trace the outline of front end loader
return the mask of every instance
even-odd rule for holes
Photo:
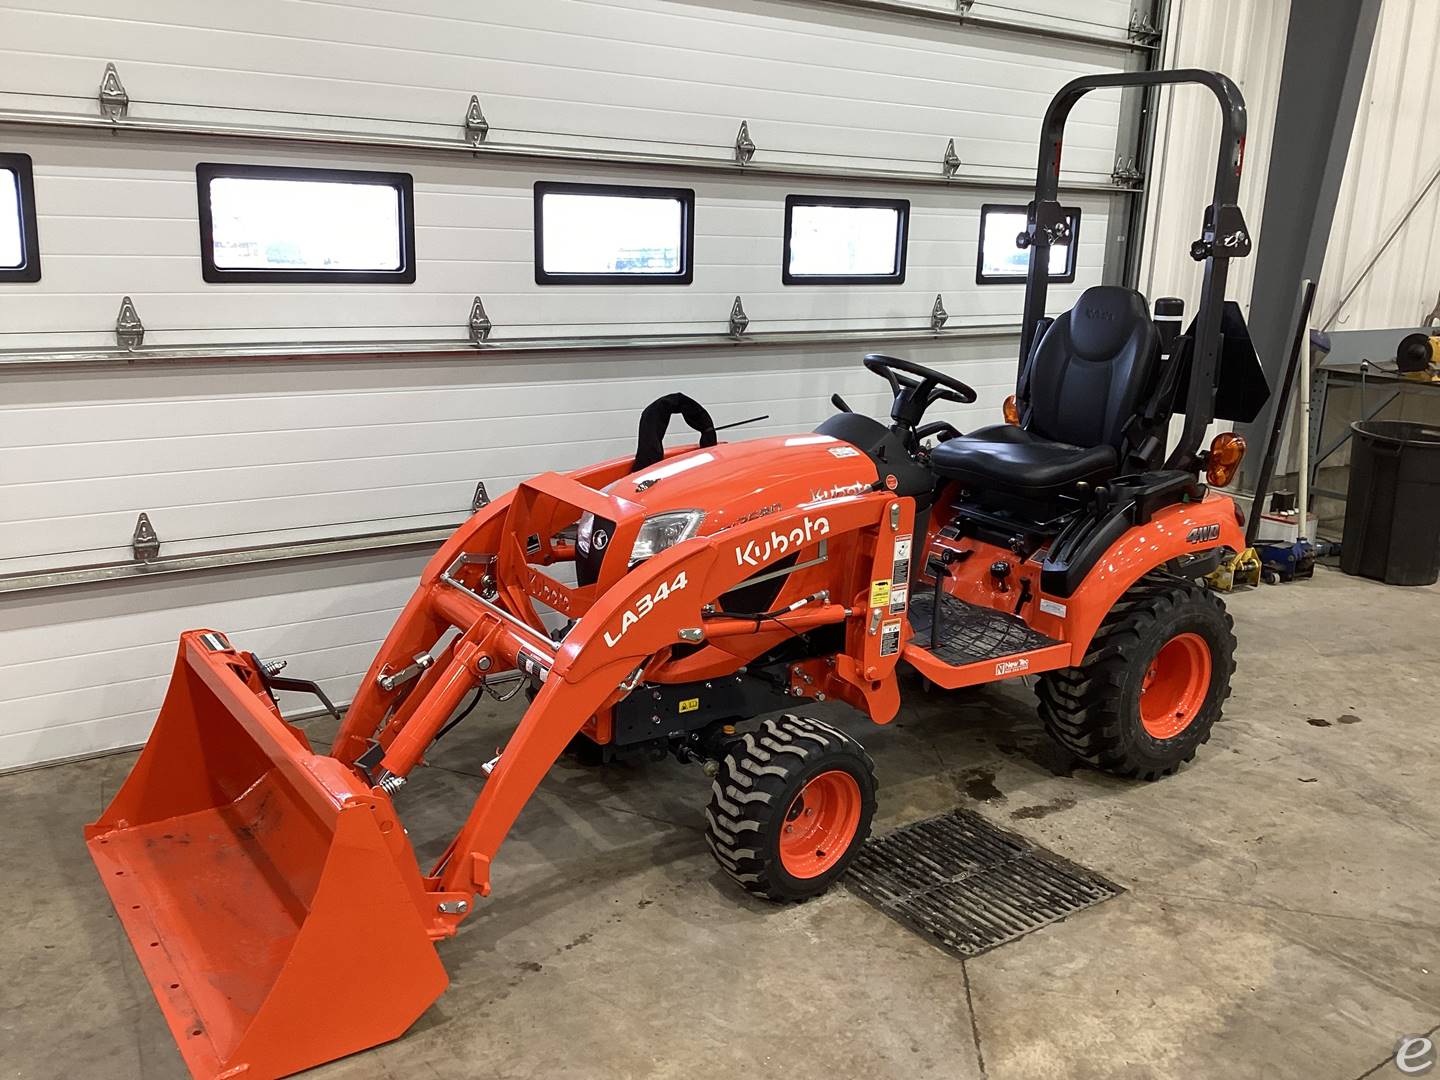
[[[857,740],[821,720],[789,712],[803,701],[840,701],[883,725],[898,713],[905,669],[947,690],[1035,674],[1042,717],[1053,736],[1095,767],[1146,780],[1175,772],[1207,738],[1228,693],[1235,643],[1222,603],[1198,584],[1226,552],[1244,549],[1243,519],[1224,487],[1244,447],[1227,433],[1202,452],[1199,444],[1244,357],[1221,331],[1226,263],[1250,249],[1235,199],[1244,131],[1244,105],[1230,80],[1205,71],[1089,76],[1068,84],[1049,107],[1024,245],[1033,248],[1019,374],[1005,423],[965,433],[924,415],[937,402],[973,403],[976,392],[953,376],[879,353],[864,360],[894,393],[889,424],[840,408],[813,432],[722,443],[706,410],[674,394],[644,411],[636,456],[527,480],[475,513],[433,557],[323,754],[280,714],[274,691],[306,688],[214,630],[186,631],[155,731],[117,797],[86,835],[93,857],[187,1064],[197,1078],[284,1076],[401,1035],[447,986],[436,949],[490,892],[491,867],[522,808],[565,748],[583,744],[605,759],[643,753],[700,765],[711,782],[705,836],[717,861],[742,889],[782,902],[817,896],[841,876],[871,829],[876,767]],[[1165,329],[1134,290],[1099,285],[1054,318],[1044,311],[1049,246],[1069,241],[1055,189],[1064,119],[1079,96],[1098,87],[1201,83],[1221,103],[1222,137],[1215,194],[1193,253],[1207,268],[1195,325]],[[481,693],[513,683],[528,701],[449,848],[428,869],[419,866],[401,822],[408,778]],[[665,427],[677,413],[699,432],[698,445],[664,448]],[[1177,412],[1186,420],[1173,448],[1166,433]]]

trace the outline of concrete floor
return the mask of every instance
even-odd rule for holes
[[[1336,1078],[1401,1075],[1388,1060],[1400,1035],[1435,1031],[1440,1018],[1440,726],[1432,679],[1440,642],[1440,589],[1397,590],[1322,570],[1314,581],[1234,596],[1241,665],[1228,715],[1194,765],[1155,785],[1135,785],[1074,767],[1039,729],[1028,690],[1017,682],[946,697],[908,686],[903,714],[885,729],[843,718],[874,754],[881,780],[879,830],[964,805],[1124,884],[1126,894],[966,963],[937,951],[841,889],[810,904],[780,908],[748,900],[718,873],[701,839],[702,775],[673,763],[593,770],[562,761],[525,812],[495,868],[495,893],[440,951],[453,985],[402,1040],[312,1072],[315,1078],[725,1077],[1070,1078]],[[134,759],[130,754],[0,778],[0,1077],[181,1079],[187,1074],[82,845],[79,829],[105,804]],[[516,715],[510,704],[470,719],[400,797],[401,812],[422,855],[441,848],[478,787],[477,772]]]

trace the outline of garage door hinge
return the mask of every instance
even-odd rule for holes
[[[486,488],[485,483],[482,481],[477,483],[472,499],[471,510],[475,512],[488,505],[491,501]]]
[[[147,514],[140,512],[132,538],[132,555],[136,562],[150,562],[158,556],[161,545],[161,541]]]
[[[742,166],[749,164],[756,152],[757,148],[750,135],[748,128],[748,121],[741,121],[734,146],[735,161]]]
[[[957,152],[954,139],[950,138],[942,158],[942,171],[945,178],[953,178],[957,173],[962,163]]]
[[[143,346],[145,328],[130,297],[124,296],[120,305],[116,321],[116,342],[118,347],[130,351]]]
[[[123,85],[113,62],[107,62],[99,89],[98,98],[101,115],[113,121],[126,117],[130,98]]]
[[[477,95],[472,95],[465,118],[464,125],[467,137],[472,144],[478,146],[486,140],[490,126],[484,114]]]
[[[956,0],[956,9],[957,13],[962,19],[969,14],[975,0]]]
[[[1142,44],[1157,44],[1161,35],[1154,25],[1149,15],[1137,10],[1133,12],[1127,29],[1127,38],[1131,41]]]
[[[930,318],[930,323],[932,330],[939,332],[945,326],[949,319],[949,315],[944,306],[941,294],[937,294]]]
[[[1138,167],[1137,158],[1118,156],[1111,177],[1111,182],[1117,186],[1128,187],[1138,186],[1144,181],[1144,175]]]
[[[477,295],[473,300],[469,318],[469,339],[472,344],[479,345],[485,343],[493,328],[492,323],[485,310],[481,297]]]
[[[741,297],[737,295],[734,300],[729,317],[729,334],[736,339],[742,338],[746,331],[750,321],[744,310]]]

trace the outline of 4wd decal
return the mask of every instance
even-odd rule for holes
[[[1190,530],[1186,538],[1186,543],[1195,544],[1216,540],[1220,537],[1221,528],[1219,523],[1198,526]]]
[[[618,645],[628,630],[651,612],[660,603],[667,599],[672,594],[684,589],[688,584],[686,572],[682,570],[677,575],[674,580],[668,583],[662,582],[652,593],[640,596],[632,608],[623,613],[618,633],[613,634],[605,630],[604,637],[607,645],[612,648]]]
[[[829,534],[831,530],[828,518],[821,516],[813,518],[806,516],[803,521],[785,534],[774,530],[768,539],[747,541],[745,545],[734,550],[738,566],[760,566]]]

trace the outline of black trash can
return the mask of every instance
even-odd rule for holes
[[[1353,423],[1352,449],[1340,568],[1347,574],[1363,576],[1396,585],[1430,585],[1440,577],[1440,426],[1401,421],[1367,421]]]

